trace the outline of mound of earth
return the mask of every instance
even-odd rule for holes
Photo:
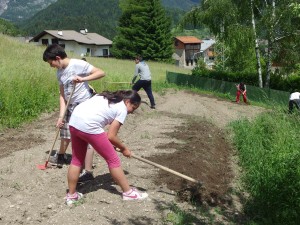
[[[188,179],[183,179],[179,176],[171,176],[170,173],[164,170],[160,170],[158,175],[155,179],[155,183],[158,185],[166,184],[168,188],[177,192],[179,201],[191,201],[203,204],[208,204],[212,206],[231,203],[231,198],[227,195],[233,177],[233,173],[230,164],[232,149],[226,140],[226,136],[222,130],[214,125],[205,121],[201,121],[188,120],[186,123],[175,127],[175,132],[164,133],[171,138],[180,141],[179,143],[173,141],[169,143],[158,145],[157,149],[172,149],[177,150],[172,153],[165,153],[150,157],[148,159],[180,173],[188,176],[200,182],[198,183],[190,183]]]

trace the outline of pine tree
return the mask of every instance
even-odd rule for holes
[[[122,10],[122,14],[119,21],[118,32],[113,41],[113,55],[118,58],[131,59],[138,55],[142,55],[145,59],[158,61],[170,59],[173,51],[171,33],[171,20],[167,17],[164,9],[161,4],[160,0],[120,0],[120,7]]]

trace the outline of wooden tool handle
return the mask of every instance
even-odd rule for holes
[[[131,157],[146,163],[161,169],[173,174],[180,177],[192,182],[199,184],[201,184],[200,182],[192,178],[178,172],[161,165],[140,157],[135,155],[132,153]],[[120,150],[116,148],[116,151],[120,152]]]
[[[46,162],[45,168],[46,167],[47,167],[48,162],[50,158],[51,154],[53,150],[57,139],[60,131],[60,128],[58,128],[56,132],[56,135],[50,151],[49,152]],[[62,118],[64,119],[65,116],[72,97],[75,90],[76,84],[76,82],[73,87],[68,100],[64,111],[63,114]]]
[[[200,182],[192,178],[178,172],[166,167],[161,165],[148,160],[137,156],[133,154],[132,154],[131,158],[132,157],[139,160],[151,165],[152,165],[166,171],[178,176],[187,180],[195,183],[199,183]]]

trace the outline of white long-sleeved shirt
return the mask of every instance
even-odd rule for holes
[[[135,71],[133,79],[134,81],[135,79],[138,75],[140,76],[140,80],[149,80],[147,81],[151,80],[151,73],[149,67],[146,63],[145,61],[142,61],[137,64],[136,63],[135,70]]]
[[[298,92],[294,92],[292,93],[291,94],[289,100],[291,100],[300,99],[300,93]]]

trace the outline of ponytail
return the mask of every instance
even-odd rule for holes
[[[114,92],[104,91],[103,92],[98,94],[100,96],[102,96],[107,99],[109,104],[113,103],[117,103],[123,100],[129,99],[131,104],[138,105],[141,103],[141,98],[139,94],[136,91],[132,90],[119,90]]]

